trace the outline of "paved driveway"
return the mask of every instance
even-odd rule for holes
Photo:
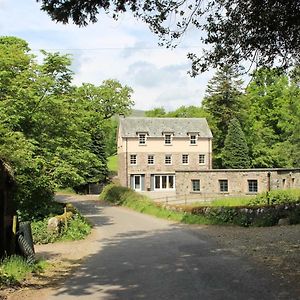
[[[52,292],[48,299],[119,299],[123,300],[144,299],[155,300],[172,299],[218,299],[222,300],[231,299],[267,299],[300,299],[290,291],[282,287],[279,279],[274,277],[258,265],[227,249],[220,248],[213,239],[198,227],[177,224],[134,212],[125,208],[96,205],[91,201],[76,202],[80,209],[94,222],[96,231],[91,253],[71,277],[60,287]]]

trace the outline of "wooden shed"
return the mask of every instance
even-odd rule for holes
[[[0,256],[13,254],[15,250],[15,237],[12,230],[13,226],[13,216],[17,214],[13,203],[13,191],[15,183],[13,175],[11,169],[7,163],[0,159]]]

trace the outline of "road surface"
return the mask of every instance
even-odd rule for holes
[[[296,294],[282,286],[278,278],[269,273],[261,266],[233,251],[219,246],[205,231],[201,231],[201,226],[193,226],[183,225],[134,212],[125,208],[108,206],[101,204],[97,205],[92,201],[78,201],[74,204],[95,224],[94,240],[91,253],[76,270],[73,275],[49,295],[48,299],[57,299],[61,300],[74,299],[132,300],[136,299],[167,300],[219,299],[224,300],[240,299],[245,300],[300,299]]]

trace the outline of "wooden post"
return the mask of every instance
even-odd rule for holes
[[[68,208],[64,207],[64,211],[65,223],[65,228],[67,229],[68,228],[67,219],[67,209]]]

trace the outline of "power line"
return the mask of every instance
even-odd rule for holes
[[[159,47],[155,46],[157,47],[109,47],[89,48],[51,48],[35,49],[31,49],[32,52],[39,52],[40,50],[51,51],[97,51],[116,50],[163,50],[182,49],[192,49],[201,48],[201,46],[183,46],[171,48]]]

